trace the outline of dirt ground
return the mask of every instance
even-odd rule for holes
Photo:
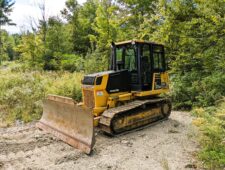
[[[197,130],[191,125],[192,118],[188,112],[173,112],[169,120],[164,121],[139,131],[132,132],[122,136],[113,137],[108,137],[100,133],[97,134],[95,147],[93,153],[89,156],[80,152],[52,136],[41,131],[35,128],[35,123],[28,124],[9,128],[0,128],[0,169],[28,169],[77,169],[81,170],[92,169],[113,170],[117,169],[138,170],[175,170],[198,169],[196,161],[194,158],[198,145],[195,141],[196,141]]]

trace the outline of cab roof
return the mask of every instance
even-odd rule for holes
[[[133,44],[138,43],[149,44],[162,45],[162,46],[164,45],[153,42],[142,40],[129,40],[127,41],[117,42],[115,43],[116,47],[118,45],[131,44],[132,44],[135,43]]]

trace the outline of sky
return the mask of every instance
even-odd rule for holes
[[[37,21],[39,17],[40,18],[41,18],[41,14],[38,4],[42,3],[44,0],[15,0],[15,4],[13,7],[13,11],[10,16],[10,17],[16,25],[17,26],[4,26],[3,28],[9,32],[10,33],[20,33],[20,32],[25,30],[30,29],[30,24],[32,20]],[[66,0],[45,0],[46,5],[46,15],[47,17],[51,16],[55,16],[60,14],[60,10],[64,8]],[[77,1],[81,4],[85,2],[87,0],[79,0]]]

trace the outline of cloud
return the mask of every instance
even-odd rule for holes
[[[26,29],[24,30],[30,29],[30,24],[31,18],[37,22],[41,17],[41,12],[39,8],[39,4],[43,3],[44,0],[16,0],[16,4],[15,2],[13,13],[12,11],[10,18],[14,21],[13,22],[17,24],[17,26],[6,26],[2,28],[6,29],[9,33],[19,33],[20,31]],[[66,0],[45,0],[46,8],[46,15],[47,17],[51,16],[55,16],[60,14],[60,10],[61,10],[64,8]],[[78,0],[79,3],[83,3],[87,0]]]

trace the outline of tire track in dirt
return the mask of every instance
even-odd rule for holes
[[[0,132],[0,153],[3,154],[7,155],[10,153],[16,153],[21,151],[23,152],[27,152],[36,148],[41,148],[39,147],[47,146],[53,143],[58,141],[59,140],[50,135],[42,133],[42,132],[37,129],[36,129],[34,124],[29,124],[21,127],[18,127],[18,129],[15,129],[15,127],[7,129],[5,132],[3,131]]]
[[[72,161],[76,160],[80,158],[82,153],[77,154],[78,152],[72,153],[75,149],[64,143],[50,134],[47,134],[40,130],[35,127],[35,122],[30,124],[22,125],[22,126],[0,129],[0,169],[44,169],[38,165],[44,166],[46,163],[54,165],[59,165],[63,163]],[[53,159],[47,155],[54,155]],[[43,163],[43,165],[40,164]]]

